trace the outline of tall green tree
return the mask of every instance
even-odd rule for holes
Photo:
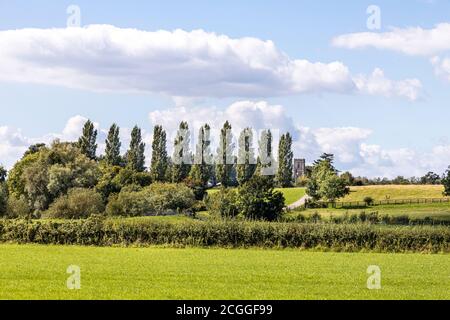
[[[272,144],[273,138],[272,134],[270,130],[262,130],[259,141],[259,148],[258,153],[257,166],[255,174],[263,176],[272,183],[274,183],[274,177],[276,173],[276,164],[275,160],[273,156],[273,149]]]
[[[169,164],[166,146],[167,143],[166,138],[166,133],[160,125],[155,125],[153,133],[152,151],[151,168],[151,174],[153,181],[164,182],[167,176],[166,175],[168,168],[168,164]]]
[[[94,127],[94,124],[89,120],[87,120],[87,121],[84,125],[83,129],[82,134],[78,141],[78,146],[83,154],[87,156],[89,158],[93,160],[96,159],[96,152],[97,146],[96,141],[97,135],[97,131]]]
[[[191,168],[192,160],[192,155],[189,148],[190,140],[190,133],[188,123],[184,121],[180,123],[174,143],[174,148],[172,160],[172,182],[178,183],[184,181],[188,176]]]
[[[277,181],[280,187],[292,187],[293,177],[293,162],[292,141],[292,137],[289,132],[288,133],[281,135],[279,144],[278,157],[278,162]]]
[[[240,134],[238,144],[238,149],[237,172],[237,182],[241,185],[248,181],[254,174],[256,169],[256,163],[255,154],[253,146],[253,132],[251,128],[245,128]]]
[[[232,128],[230,122],[226,121],[223,126],[220,133],[219,145],[217,151],[217,155],[216,166],[215,170],[217,181],[221,183],[222,186],[227,187],[232,185],[233,179],[233,172],[235,163],[235,157],[233,156],[233,152],[234,146],[232,142],[232,134],[231,130]]]
[[[333,202],[337,199],[343,197],[349,193],[349,190],[346,178],[338,176],[338,172],[334,166],[333,162],[335,157],[331,154],[324,153],[319,159],[314,162],[311,175],[306,188],[306,193],[316,201],[322,199]]]
[[[127,166],[131,169],[137,172],[143,172],[145,169],[145,143],[142,142],[141,129],[135,125],[131,133],[131,140],[129,148],[126,155],[127,162]]]
[[[110,127],[106,141],[105,158],[106,163],[113,166],[117,166],[121,165],[122,161],[122,159],[120,153],[121,144],[119,136],[119,133],[120,129],[115,123]]]
[[[189,176],[191,180],[201,184],[205,188],[208,182],[212,177],[213,169],[213,156],[211,152],[210,130],[210,126],[206,124],[199,129],[199,130],[194,159],[194,163],[192,166]]]

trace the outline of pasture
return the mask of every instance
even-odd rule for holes
[[[293,250],[231,249],[201,249],[197,248],[181,249],[151,247],[147,248],[133,248],[21,245],[1,244],[0,249],[1,254],[0,265],[0,299],[450,299],[449,279],[450,255],[442,254],[335,253]],[[78,265],[81,271],[81,290],[67,290],[66,281],[69,276],[66,272],[68,265]],[[381,290],[367,290],[368,265],[378,265],[381,269]]]
[[[371,197],[375,200],[417,199],[430,198],[442,198],[444,189],[442,185],[377,185],[373,186],[351,187],[349,195],[338,201],[363,201],[365,197]]]

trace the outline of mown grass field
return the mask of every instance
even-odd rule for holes
[[[277,191],[281,191],[283,194],[285,198],[285,204],[288,205],[294,203],[305,195],[305,188],[276,188]],[[208,189],[208,194],[213,194],[219,191],[219,189],[210,189],[209,191]]]
[[[338,253],[291,250],[217,249],[127,248],[22,245],[2,244],[0,248],[0,299],[450,299],[450,255],[355,253]],[[69,265],[78,265],[81,269],[81,290],[68,290],[66,286],[67,277],[66,270]],[[378,265],[381,269],[381,290],[368,290],[366,286],[368,276],[366,272],[368,265]]]
[[[442,198],[443,194],[442,193],[444,189],[442,185],[380,185],[378,186],[373,186],[351,187],[349,195],[338,201],[363,201],[365,197],[369,196],[376,200],[412,199],[435,198]]]

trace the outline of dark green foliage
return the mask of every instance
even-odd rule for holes
[[[293,160],[292,141],[292,137],[289,132],[281,136],[280,138],[278,154],[278,161],[277,182],[279,186],[284,188],[287,187],[291,187],[293,184]]]
[[[123,160],[120,154],[121,143],[119,137],[120,129],[115,123],[110,127],[106,141],[105,156],[104,158],[107,164],[113,166],[119,166],[123,164]]]
[[[0,217],[6,216],[7,214],[8,192],[8,191],[6,183],[3,181],[2,183],[0,180]]]
[[[167,177],[167,172],[169,163],[168,158],[166,146],[166,133],[160,125],[156,125],[154,128],[153,134],[152,151],[151,168],[150,170],[153,181],[161,182],[165,182]]]
[[[69,190],[67,194],[61,196],[54,201],[44,215],[53,218],[59,218],[76,219],[85,218],[103,213],[104,209],[104,206],[102,198],[100,194],[91,189],[74,188]]]
[[[261,176],[255,176],[238,189],[238,207],[242,215],[247,219],[264,220],[272,221],[281,217],[284,206],[284,197],[282,193],[274,190],[273,181],[267,177]]]
[[[0,183],[4,183],[6,180],[7,175],[7,171],[8,170],[4,169],[4,167],[0,165]]]
[[[450,196],[450,165],[449,167],[444,174],[441,181],[444,187],[444,192],[442,193],[446,196]]]
[[[145,154],[144,156],[145,148],[145,144],[142,142],[141,129],[136,126],[132,129],[131,136],[131,140],[129,148],[126,155],[127,165],[129,169],[139,172],[143,172],[145,169]]]
[[[207,247],[214,246],[230,248],[247,247],[278,248],[316,248],[349,251],[371,250],[387,252],[449,252],[450,231],[448,227],[409,226],[399,227],[383,227],[366,224],[283,223],[222,221],[201,222],[196,220],[179,223],[114,219],[108,220],[96,217],[85,220],[56,222],[52,221],[0,220],[0,242],[77,245],[95,245],[99,246],[120,245],[149,245],[194,246]]]
[[[78,142],[78,146],[83,154],[88,157],[88,158],[93,160],[96,159],[96,152],[97,146],[96,141],[97,135],[97,131],[94,127],[94,125],[89,119],[85,124],[83,128],[82,136],[79,138]]]
[[[363,201],[367,204],[365,205],[370,206],[374,203],[374,199],[372,197],[368,196],[363,199]]]
[[[339,198],[343,197],[349,193],[350,191],[347,184],[347,179],[342,177],[338,176],[337,171],[333,164],[334,155],[325,153],[319,159],[315,161],[306,188],[306,193],[315,201],[322,199],[332,202]]]

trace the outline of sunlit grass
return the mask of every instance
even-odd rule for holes
[[[446,299],[450,298],[448,270],[450,266],[450,255],[351,253],[312,252],[295,250],[215,249],[127,248],[20,245],[0,245],[0,299]],[[81,290],[68,290],[66,286],[66,270],[69,265],[78,265],[81,269]],[[381,268],[382,290],[367,290],[366,283],[368,275],[366,271],[369,265],[377,265]]]

